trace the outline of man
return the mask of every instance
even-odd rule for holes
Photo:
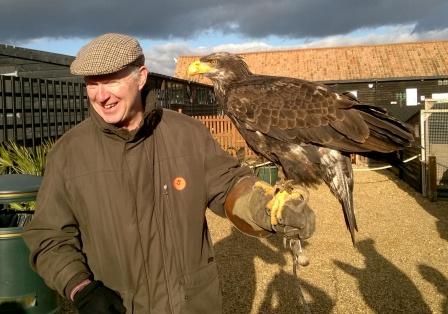
[[[148,73],[140,45],[134,38],[119,34],[105,34],[94,39],[80,50],[71,66],[71,73],[85,77],[87,93],[91,106],[91,116],[65,134],[55,145],[48,157],[45,175],[37,199],[37,208],[32,222],[27,226],[24,237],[30,249],[32,264],[48,285],[72,300],[80,313],[221,313],[221,298],[212,244],[205,219],[205,211],[207,207],[219,215],[228,217],[243,232],[258,236],[265,236],[275,232],[286,233],[304,238],[309,237],[314,229],[314,216],[298,194],[278,193],[269,185],[257,180],[248,168],[240,167],[236,160],[223,151],[200,122],[184,115],[155,107],[155,95],[144,90]]]

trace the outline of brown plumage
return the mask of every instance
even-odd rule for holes
[[[213,82],[215,93],[225,112],[233,122],[251,149],[283,168],[286,177],[306,186],[313,186],[325,181],[342,206],[347,227],[354,242],[354,232],[357,228],[353,205],[353,175],[349,154],[373,152],[389,153],[412,145],[414,140],[411,131],[406,125],[387,114],[386,110],[372,105],[362,104],[351,94],[338,94],[321,85],[312,82],[294,78],[257,75],[251,73],[246,63],[238,56],[225,52],[208,55],[190,65],[189,74],[203,74]]]

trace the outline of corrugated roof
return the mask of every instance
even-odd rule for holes
[[[314,81],[339,81],[407,78],[448,76],[448,41],[430,41],[426,42],[415,42],[390,44],[350,46],[323,48],[310,48],[243,53],[238,54],[244,58],[253,73],[301,78]],[[176,65],[175,76],[180,78],[189,79],[186,75],[188,64],[198,58],[198,56],[180,56]],[[208,79],[195,77],[194,80],[209,84]]]

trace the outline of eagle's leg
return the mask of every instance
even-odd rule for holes
[[[290,194],[291,194],[294,189],[295,185],[297,185],[295,181],[290,179],[280,179],[275,186],[280,190],[284,190]]]
[[[298,266],[309,266],[309,258],[304,255],[301,243],[301,240],[298,235],[293,237],[289,236],[286,233],[283,237],[283,243],[285,248],[289,248],[293,256],[293,260],[294,274]],[[302,195],[304,202],[308,202],[308,190],[304,187],[297,184],[294,180],[286,179],[281,179],[276,183],[275,188],[277,193],[281,191],[287,191],[290,195],[294,191],[300,191]]]
[[[294,273],[295,273],[298,266],[308,266],[310,261],[308,257],[304,255],[302,247],[301,240],[298,238],[289,238],[284,237],[284,245],[289,247],[292,253],[293,257],[293,261]]]
[[[300,238],[288,238],[284,237],[284,246],[287,248],[288,244],[293,255],[293,272],[299,281],[299,298],[303,306],[304,313],[311,314],[311,311],[304,297],[301,286],[299,278],[297,271],[299,266],[309,266],[309,260],[303,253],[301,242]]]

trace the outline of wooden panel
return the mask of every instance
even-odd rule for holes
[[[33,147],[39,144],[43,139],[50,138],[56,138],[88,116],[88,105],[84,90],[83,84],[68,82],[42,80],[40,79],[0,76],[0,123],[2,126],[2,132],[0,132],[0,142],[11,140],[19,142],[24,145]]]
[[[236,156],[236,152],[241,148],[243,148],[245,153],[245,158],[256,157],[255,153],[249,148],[244,140],[236,128],[228,117],[224,115],[216,115],[212,116],[193,116],[193,118],[197,119],[203,123],[207,127],[214,138],[220,145],[224,150],[228,151],[231,155]]]

